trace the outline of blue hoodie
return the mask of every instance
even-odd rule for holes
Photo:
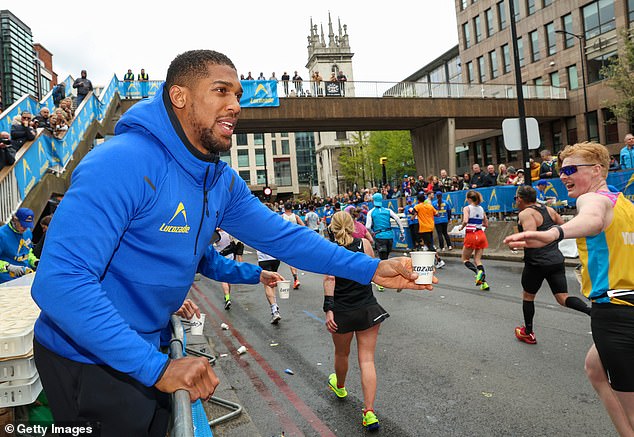
[[[215,280],[234,283],[258,283],[261,270],[258,266],[225,260],[209,244],[214,230],[219,226],[241,241],[301,269],[341,276],[363,283],[369,283],[378,265],[378,260],[349,251],[329,242],[307,228],[285,221],[254,197],[243,180],[223,162],[201,153],[190,144],[177,120],[162,86],[155,97],[139,102],[127,111],[116,126],[115,136],[88,154],[73,173],[72,182],[51,223],[44,252],[32,289],[32,296],[42,311],[35,327],[35,339],[45,347],[64,357],[83,363],[104,364],[129,375],[147,386],[155,384],[166,367],[167,356],[158,350],[161,330],[167,326],[170,315],[180,307],[198,271]]]

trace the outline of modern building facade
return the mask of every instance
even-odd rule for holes
[[[540,124],[541,148],[547,148],[555,153],[567,144],[588,140],[599,141],[616,154],[626,133],[632,130],[632,120],[616,122],[606,103],[617,98],[615,91],[606,85],[600,73],[601,68],[619,54],[619,30],[629,28],[634,20],[634,0],[569,0],[455,0],[459,44],[405,80],[428,82],[430,87],[439,86],[444,83],[495,84],[515,84],[513,51],[510,32],[509,1],[513,1],[517,31],[518,54],[523,85],[549,85],[566,88],[572,116]],[[472,163],[489,164],[509,163],[520,166],[518,153],[505,150],[501,128],[497,130],[457,130],[455,138],[456,166],[457,173],[469,171]],[[539,93],[540,87],[530,87]]]
[[[0,10],[0,108],[6,108],[25,94],[30,94],[38,97],[38,82],[36,73],[35,54],[33,44],[31,28],[8,10]]]

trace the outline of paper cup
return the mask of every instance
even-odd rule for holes
[[[431,284],[434,271],[435,252],[427,251],[414,251],[410,254],[412,261],[412,266],[413,272],[418,274],[418,277],[415,281],[416,284]]]
[[[241,355],[242,354],[246,353],[247,349],[245,346],[241,346],[237,349],[237,353]]]
[[[278,281],[277,284],[278,294],[280,299],[289,299],[290,297],[290,281]]]
[[[195,315],[190,319],[191,329],[191,334],[194,335],[202,335],[203,333],[204,324],[205,318],[205,314],[201,313],[200,318]]]

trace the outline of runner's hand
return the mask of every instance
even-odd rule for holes
[[[173,393],[180,389],[184,389],[188,391],[192,402],[198,399],[206,400],[212,396],[219,382],[207,359],[203,357],[183,357],[169,362],[168,366],[162,377],[153,385],[159,390],[166,393]]]
[[[185,299],[184,303],[182,305],[179,309],[175,314],[180,317],[189,320],[195,315],[200,318],[200,309],[193,301],[189,299]]]
[[[325,324],[329,332],[334,333],[336,333],[338,327],[335,321],[334,320],[334,314],[332,310],[330,310],[326,312],[326,319]]]
[[[380,261],[376,271],[372,279],[373,282],[386,288],[401,289],[432,290],[434,285],[430,285],[415,284],[418,275],[412,272],[412,267],[411,258],[405,257],[396,257],[389,259]],[[433,282],[434,284],[439,281],[434,275]]]

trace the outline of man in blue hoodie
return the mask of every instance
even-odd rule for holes
[[[42,312],[35,326],[34,352],[36,364],[56,421],[100,421],[102,436],[165,436],[170,393],[186,388],[192,400],[210,398],[219,382],[205,358],[188,357],[171,361],[159,349],[161,331],[167,326],[171,314],[181,306],[197,272],[221,282],[275,285],[280,276],[249,264],[223,259],[209,243],[216,228],[221,227],[239,240],[303,270],[343,277],[365,284],[373,281],[391,288],[431,289],[415,284],[409,257],[380,261],[330,243],[307,228],[288,223],[260,203],[237,173],[218,158],[220,152],[228,151],[240,112],[241,85],[234,64],[224,55],[207,49],[182,53],[171,62],[165,82],[154,97],[138,102],[118,121],[114,137],[86,156],[74,172],[70,187],[51,222],[42,259],[31,292]],[[245,210],[251,218],[245,222]]]

